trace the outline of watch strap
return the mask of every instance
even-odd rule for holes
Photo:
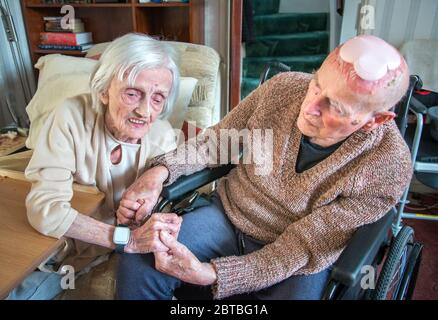
[[[115,250],[117,254],[118,253],[120,254],[124,253],[124,251],[125,245],[123,244],[116,244]]]

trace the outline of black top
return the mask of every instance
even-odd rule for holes
[[[296,168],[296,172],[300,173],[311,168],[328,157],[337,150],[343,141],[328,147],[323,147],[318,145],[311,142],[310,141],[309,137],[303,135],[301,140],[300,149],[297,157]]]

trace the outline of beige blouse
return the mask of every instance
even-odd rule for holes
[[[120,145],[121,151],[121,157],[119,163],[113,164],[110,160],[109,167],[113,189],[114,208],[118,208],[121,198],[122,200],[123,193],[135,180],[137,176],[137,171],[140,152],[140,144],[135,144],[123,142],[116,139],[106,127],[105,129],[105,140],[107,147],[108,159],[110,159],[112,151]]]

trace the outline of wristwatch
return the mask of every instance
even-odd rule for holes
[[[113,236],[113,242],[116,246],[115,251],[118,253],[124,253],[124,246],[128,244],[130,237],[130,230],[128,226],[124,224],[120,224],[115,227],[115,228]]]

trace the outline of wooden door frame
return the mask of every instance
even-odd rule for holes
[[[241,60],[242,26],[243,0],[231,0],[231,29],[230,42],[231,46],[230,51],[230,96],[230,110],[234,108],[240,102],[241,80]]]

